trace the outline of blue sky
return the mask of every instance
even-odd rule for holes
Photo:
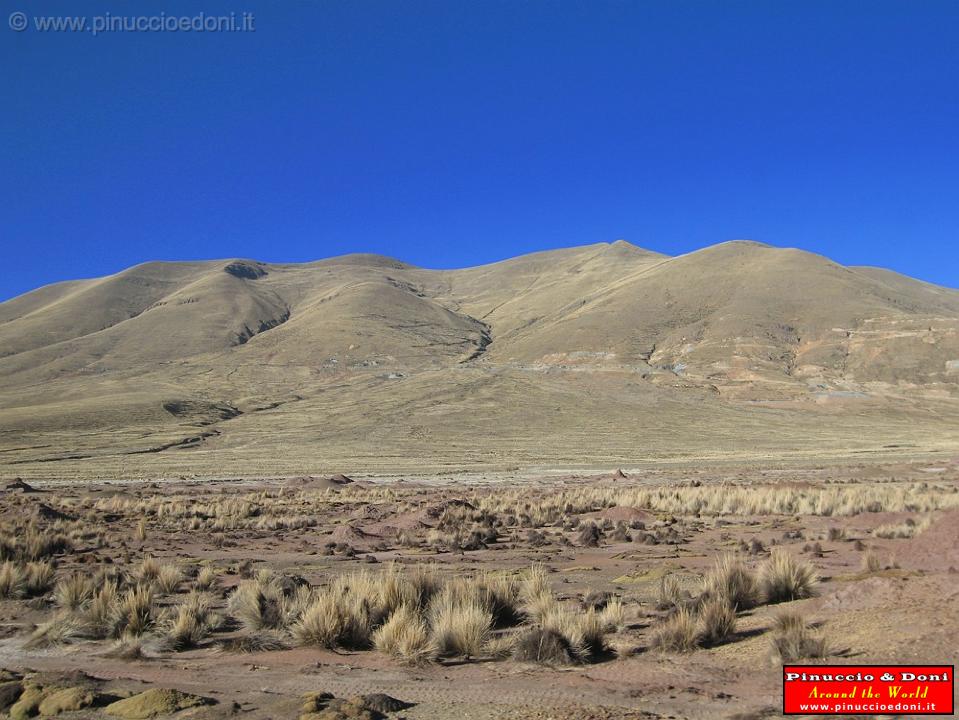
[[[472,265],[535,250],[623,239],[671,255],[738,237],[821,252],[843,263],[879,265],[959,288],[959,2],[773,1],[403,1],[121,3],[1,1],[0,24],[0,189],[1,299],[62,279],[108,274],[144,260],[243,257],[274,261],[303,261],[354,251],[385,253],[428,268]],[[10,12],[46,15],[193,15],[253,12],[255,33],[59,33],[9,29]]]

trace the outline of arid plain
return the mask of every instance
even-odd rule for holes
[[[300,266],[245,261],[144,264],[110,277],[51,285],[0,305],[0,669],[0,710],[13,717],[490,718],[777,718],[782,661],[954,663],[959,636],[959,293],[874,268],[849,268],[801,251],[735,241],[672,259],[619,242],[548,252],[461,271],[430,271],[377,256],[348,256]]]

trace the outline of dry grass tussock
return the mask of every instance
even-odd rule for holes
[[[755,575],[746,566],[742,560],[733,555],[726,555],[716,562],[715,566],[706,576],[704,582],[704,592],[713,597],[720,597],[735,609],[746,610],[756,606],[760,600],[760,587]]]
[[[57,582],[54,593],[57,604],[60,608],[69,611],[76,611],[87,606],[94,596],[94,588],[93,579],[87,575],[77,573],[64,578]]]
[[[651,642],[652,646],[664,652],[688,653],[696,649],[699,645],[699,634],[695,614],[687,608],[680,608],[670,616],[654,631]]]
[[[775,617],[771,639],[771,656],[774,663],[779,664],[800,661],[798,660],[824,658],[830,654],[830,650],[824,637],[814,633],[803,617],[799,613],[786,611]]]
[[[814,568],[810,563],[798,559],[781,549],[773,552],[760,568],[759,580],[764,600],[768,603],[788,602],[812,597],[815,593],[818,577]]]
[[[873,529],[872,534],[875,537],[885,539],[905,539],[913,537],[925,531],[932,524],[932,517],[926,516],[918,521],[908,518],[900,523],[883,524]]]
[[[430,662],[438,656],[439,648],[432,638],[429,627],[424,620],[418,608],[406,604],[395,610],[384,624],[375,631],[372,639],[375,650],[394,657],[407,664],[420,665]]]
[[[175,651],[180,651],[194,647],[198,645],[222,624],[222,618],[212,608],[211,597],[198,593],[192,593],[184,599],[176,609],[175,614],[168,624],[166,639],[169,648]]]
[[[539,519],[539,524],[552,524],[565,515],[615,506],[632,507],[679,515],[786,515],[851,516],[866,512],[898,511],[929,512],[934,510],[959,507],[959,494],[951,487],[920,483],[864,483],[810,487],[784,487],[773,485],[741,484],[726,483],[717,485],[640,487],[625,488],[603,487],[568,489],[539,496],[532,507],[528,491],[497,489],[477,501],[487,511],[499,513],[515,512],[519,508],[529,508],[530,515]]]

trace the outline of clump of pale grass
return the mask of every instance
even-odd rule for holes
[[[517,661],[534,663],[546,665],[567,665],[575,661],[574,654],[569,642],[563,634],[555,630],[539,628],[531,628],[520,635],[515,642],[512,656]]]
[[[715,595],[708,598],[701,606],[699,610],[699,642],[706,646],[714,646],[724,643],[734,634],[736,625],[736,615],[735,606],[725,597]]]
[[[798,560],[786,552],[780,550],[772,553],[760,569],[760,583],[764,599],[768,603],[779,603],[812,597],[818,582],[818,577],[812,565],[805,561]]]
[[[67,552],[73,549],[73,543],[67,536],[56,530],[41,530],[32,525],[27,530],[20,544],[20,554],[24,560],[31,561],[40,560],[55,554]]]
[[[120,595],[116,581],[106,581],[97,589],[92,598],[86,613],[86,617],[91,630],[95,637],[104,638],[114,635],[120,615]]]
[[[204,566],[198,573],[194,583],[194,588],[199,591],[210,591],[217,585],[218,577],[216,570],[210,566]]]
[[[658,626],[654,632],[652,638],[652,645],[664,652],[688,653],[696,649],[699,644],[699,633],[695,615],[685,608],[680,608]]]
[[[345,620],[337,599],[329,591],[317,595],[313,602],[303,613],[300,618],[292,627],[292,634],[297,643],[303,645],[313,645],[329,648],[335,648],[340,642],[345,633]]]
[[[485,651],[486,655],[499,660],[509,657],[514,651],[516,645],[517,635],[510,633],[501,633],[503,634],[494,635],[489,638],[486,644]]]
[[[272,578],[258,577],[259,578],[242,582],[228,599],[228,612],[233,616],[250,632],[282,628],[284,624],[284,595],[279,583]]]
[[[657,608],[663,610],[680,607],[683,606],[688,598],[688,593],[683,590],[679,581],[674,575],[664,575],[660,580],[657,603]]]
[[[184,578],[183,572],[179,566],[172,564],[165,564],[159,568],[154,584],[160,593],[167,594],[175,594]]]
[[[714,567],[706,576],[704,582],[705,592],[710,596],[722,597],[735,609],[743,610],[752,608],[759,602],[760,588],[755,576],[746,566],[742,560],[733,555],[726,555],[717,561]]]
[[[142,635],[152,629],[156,621],[154,614],[154,598],[152,588],[144,585],[129,589],[120,597],[116,611],[113,632],[118,636],[125,634],[135,636]]]
[[[621,600],[617,598],[613,598],[607,602],[605,607],[598,613],[605,632],[611,633],[621,631],[624,627],[626,623],[626,612],[625,607]]]
[[[51,619],[37,627],[24,645],[29,648],[46,647],[64,644],[86,637],[88,633],[88,628],[83,618],[76,614],[68,611],[59,611]]]
[[[51,589],[54,583],[55,573],[53,566],[49,561],[35,561],[27,563],[25,570],[25,576],[24,585],[25,591],[28,596],[37,596],[42,595]]]
[[[546,567],[540,564],[533,564],[528,572],[519,590],[519,597],[522,603],[523,612],[532,623],[540,623],[545,616],[552,611],[557,603],[550,586]]]
[[[158,578],[160,571],[160,563],[154,558],[149,556],[144,558],[134,574],[137,579],[142,583],[152,583]]]
[[[814,634],[802,616],[794,612],[785,612],[780,614],[775,618],[771,640],[771,652],[773,660],[778,664],[793,662],[800,660],[822,658],[827,657],[830,653],[828,645],[823,636]]]
[[[180,651],[195,647],[218,627],[221,621],[220,617],[213,612],[209,598],[203,594],[194,593],[186,597],[176,610],[176,614],[170,623],[166,638],[167,645],[174,651]]]
[[[268,631],[254,632],[235,638],[224,641],[223,647],[230,651],[248,653],[279,651],[289,649],[289,642],[276,632]]]
[[[410,605],[404,605],[393,611],[385,623],[373,632],[372,641],[376,650],[399,659],[406,664],[419,665],[431,662],[436,656],[439,650],[430,635],[429,629],[416,608]]]
[[[54,594],[57,605],[64,610],[75,611],[82,609],[91,601],[94,593],[93,581],[89,576],[76,573],[60,580],[55,587]]]
[[[26,579],[22,567],[16,563],[8,560],[0,564],[0,598],[7,599],[13,599],[23,597],[26,591]]]
[[[600,614],[593,609],[589,609],[583,612],[557,604],[541,620],[542,629],[558,632],[565,638],[575,658],[583,661],[587,661],[601,654],[605,649],[606,626]]]
[[[905,539],[913,537],[925,531],[931,524],[931,518],[927,516],[918,522],[910,518],[900,523],[884,524],[877,527],[872,531],[873,536],[884,539]]]
[[[493,618],[489,610],[476,600],[459,601],[449,594],[440,594],[429,606],[429,621],[432,638],[440,654],[469,657],[481,656],[484,647],[489,638],[493,623]]]
[[[103,656],[130,661],[144,658],[144,641],[142,637],[133,635],[125,635],[115,640],[113,645]]]

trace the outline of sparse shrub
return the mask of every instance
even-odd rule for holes
[[[598,611],[603,610],[612,598],[611,592],[595,590],[587,594],[583,600],[581,605],[584,610],[591,609]]]
[[[660,624],[653,633],[652,640],[652,645],[664,652],[674,652],[685,653],[693,651],[699,645],[699,635],[695,616],[687,608],[680,608]]]
[[[146,540],[147,534],[146,525],[145,520],[141,519],[137,524],[135,530],[135,536],[138,541],[142,542]]]
[[[786,602],[811,597],[814,593],[818,578],[814,568],[808,562],[796,560],[793,556],[783,551],[777,551],[770,556],[760,569],[760,583],[766,603],[775,603]]]
[[[522,662],[528,662],[549,665],[568,665],[574,661],[572,650],[568,641],[560,632],[550,629],[532,628],[521,634],[516,640],[512,655],[515,660]]]
[[[708,573],[704,581],[705,591],[711,596],[723,598],[727,602],[735,609],[745,610],[756,606],[759,600],[759,586],[755,576],[745,565],[742,561],[732,555],[726,555],[716,563],[712,571]]]
[[[531,547],[541,547],[549,543],[549,539],[544,533],[534,529],[530,529],[526,535],[526,543]]]
[[[837,526],[831,526],[828,531],[828,539],[833,542],[840,541],[845,539],[845,529],[841,527]]]

